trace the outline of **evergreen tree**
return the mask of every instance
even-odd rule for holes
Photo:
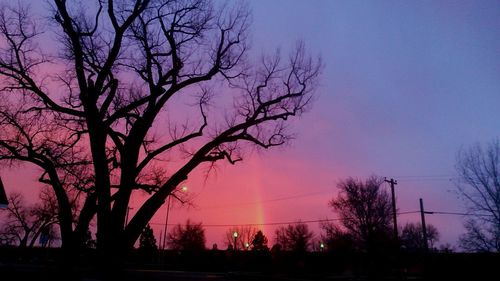
[[[158,249],[156,243],[156,239],[153,233],[153,231],[149,224],[144,228],[140,236],[140,242],[139,249],[144,250],[152,250],[156,251]]]
[[[259,230],[255,235],[252,241],[252,249],[256,251],[268,251],[269,249],[267,245],[268,241],[267,237],[263,234],[263,232]]]

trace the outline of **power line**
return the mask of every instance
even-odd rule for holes
[[[404,212],[400,212],[396,214],[398,215],[404,215],[408,214],[419,213],[419,211],[408,211]]]
[[[446,177],[448,178],[456,176],[454,175],[445,174],[441,174],[439,175],[412,175],[396,176],[394,177],[401,178],[442,178]]]
[[[229,204],[221,205],[203,206],[199,206],[200,209],[213,209],[231,207],[243,206],[250,205],[254,205],[258,204],[275,202],[306,197],[317,195],[320,194],[329,193],[333,190],[330,189],[326,190],[325,188],[325,190],[314,192],[295,195],[284,197],[280,197],[272,199],[257,201],[245,202],[241,203]]]
[[[413,179],[401,179],[400,181],[404,182],[408,182],[425,181],[451,181],[459,178],[425,178],[417,179],[419,178],[415,178]]]
[[[230,224],[203,224],[203,227],[226,227],[247,226],[265,226],[286,225],[302,223],[319,223],[324,222],[339,221],[343,218],[333,218],[331,219],[327,219],[305,220],[300,220],[281,222],[257,223]],[[426,211],[425,214],[449,215],[472,216],[489,216],[485,215],[466,213],[458,212],[434,211]],[[420,211],[406,211],[402,212],[398,212],[397,215],[403,215],[420,213]],[[150,225],[164,225],[164,223],[159,223],[151,222]],[[167,224],[170,226],[176,225],[178,224]]]
[[[341,218],[333,218],[332,219],[328,219],[306,220],[300,220],[281,222],[259,223],[254,223],[232,224],[203,224],[204,227],[225,227],[246,226],[266,226],[281,225],[285,225],[303,223],[319,223],[324,222],[339,221],[343,219]],[[399,215],[403,215],[417,213],[420,211],[404,211],[406,212],[402,212],[396,213]],[[152,222],[149,224],[154,225],[165,225],[162,223],[158,223]],[[170,225],[177,225],[175,224],[167,224]]]
[[[282,201],[313,196],[332,192],[331,188],[318,191],[309,193],[305,193],[283,197],[280,197],[266,200],[245,202],[239,203],[220,205],[198,206],[199,209],[215,209],[231,207],[236,207],[252,205],[269,203]],[[454,179],[459,179],[451,175],[440,174],[442,175],[410,175],[398,176],[398,178],[404,178],[400,180],[406,182],[411,181],[450,181]]]
[[[458,179],[460,179],[455,176],[457,175],[443,174],[438,174],[434,175],[411,175],[395,176],[402,181],[406,182],[411,181],[449,181]]]
[[[246,226],[264,226],[281,225],[285,225],[303,223],[318,223],[323,222],[338,221],[342,219],[338,218],[334,218],[332,219],[328,219],[310,220],[306,220],[302,221],[302,220],[283,222],[260,223],[256,223],[234,224],[203,224],[203,227],[225,227]],[[164,224],[158,223],[149,223],[152,225],[162,225]],[[172,224],[170,225],[174,225],[176,224]]]
[[[445,215],[451,215],[468,216],[474,216],[485,217],[489,217],[492,215],[482,214],[465,213],[459,212],[452,212],[438,211],[434,211],[432,212],[428,212],[432,214]]]

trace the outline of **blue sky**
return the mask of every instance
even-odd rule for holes
[[[339,179],[351,176],[363,178],[373,174],[399,179],[397,194],[400,211],[418,210],[418,198],[423,198],[427,209],[454,211],[463,210],[463,203],[454,195],[455,159],[457,151],[476,142],[486,143],[499,136],[500,96],[500,1],[250,1],[254,17],[254,50],[266,50],[278,46],[285,48],[299,38],[305,41],[309,50],[322,56],[325,66],[319,97],[310,113],[298,123],[298,137],[292,148],[282,153],[317,167],[318,174],[331,174],[331,187]],[[460,217],[431,217],[431,221],[441,230],[444,242],[454,243],[461,230]],[[414,221],[418,217],[400,218]],[[330,183],[316,183],[323,186]]]

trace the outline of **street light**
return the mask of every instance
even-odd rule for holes
[[[165,250],[166,248],[166,244],[167,230],[169,214],[171,201],[171,197],[169,194],[167,201],[167,210],[166,214],[164,227],[162,249]],[[188,188],[184,184],[181,188],[182,193],[183,192],[187,192]]]
[[[238,232],[236,231],[235,230],[233,234],[234,240],[234,249],[236,252],[237,248],[237,242]]]
[[[325,246],[323,242],[320,242],[320,251],[322,252],[324,250]]]

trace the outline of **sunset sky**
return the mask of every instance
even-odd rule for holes
[[[235,165],[223,164],[206,180],[200,171],[185,182],[194,204],[188,208],[175,205],[170,214],[169,224],[183,223],[188,219],[206,224],[207,246],[217,243],[222,249],[224,233],[231,225],[310,221],[337,217],[328,206],[328,201],[337,195],[336,183],[348,177],[365,178],[371,175],[397,179],[397,204],[400,212],[419,210],[419,198],[423,198],[426,209],[430,211],[464,212],[463,205],[454,192],[455,160],[458,150],[478,142],[486,143],[500,136],[500,1],[331,1],[253,0],[248,2],[253,14],[251,54],[272,53],[277,46],[286,51],[300,38],[311,53],[321,55],[325,66],[316,98],[310,111],[300,119],[292,121],[297,137],[289,146],[254,153]],[[436,226],[441,234],[440,243],[455,244],[462,231],[462,216],[427,215],[427,222]],[[7,192],[21,187],[30,192],[36,189],[36,172],[27,170],[21,175],[18,171],[2,169],[1,173]],[[151,220],[158,240],[165,218],[165,207]],[[419,221],[419,213],[398,216],[400,224]],[[272,240],[276,225],[260,226]],[[310,228],[319,235],[318,223],[309,223]],[[383,188],[390,190],[385,183]]]

